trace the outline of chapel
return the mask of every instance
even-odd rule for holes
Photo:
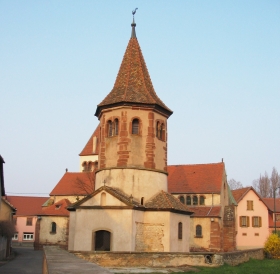
[[[123,251],[130,252],[134,251],[149,252],[189,252],[190,217],[193,213],[186,204],[181,203],[176,197],[168,193],[167,166],[167,121],[172,112],[159,98],[154,89],[136,35],[136,25],[133,17],[131,35],[114,85],[111,91],[97,107],[95,114],[100,123],[84,150],[80,155],[81,172],[95,171],[95,175],[93,192],[69,206],[69,236],[68,249],[72,251]]]

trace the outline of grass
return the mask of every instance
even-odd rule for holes
[[[257,274],[273,274],[280,273],[280,260],[273,259],[269,259],[259,260],[250,259],[248,262],[235,266],[224,265],[220,267],[214,267],[216,268],[210,267],[195,267],[201,271],[197,272],[192,271],[184,272],[180,272],[180,274],[186,273],[187,274],[195,273],[206,274],[212,273],[219,274],[252,274],[250,273]],[[178,271],[177,274],[179,274]]]

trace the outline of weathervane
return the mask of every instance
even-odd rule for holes
[[[134,16],[138,8],[136,8],[132,11],[133,18],[134,20]]]

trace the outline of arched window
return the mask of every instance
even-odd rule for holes
[[[51,224],[51,232],[49,232],[55,234],[56,232],[56,224],[57,223],[53,222]]]
[[[87,171],[87,162],[83,162],[82,164],[83,170],[83,172]]]
[[[139,120],[137,119],[133,119],[132,124],[132,134],[139,134]]]
[[[191,205],[191,196],[187,196],[186,200],[186,204],[189,205]]]
[[[182,224],[180,221],[178,224],[178,239],[182,239]]]
[[[193,196],[193,205],[198,205],[198,197],[197,196]]]
[[[92,164],[91,160],[88,164],[87,171],[92,171],[93,162]]]
[[[160,129],[159,139],[162,140],[163,140],[163,130],[164,126],[165,125],[161,124]]]
[[[113,125],[111,120],[109,120],[108,123],[108,137],[114,136],[113,135]]]
[[[156,137],[159,138],[160,132],[160,122],[157,122],[156,129]]]
[[[185,200],[184,196],[180,196],[179,199],[181,203],[185,204]]]
[[[204,205],[205,203],[205,197],[204,196],[200,196],[200,205]]]
[[[201,225],[197,225],[196,228],[196,237],[202,237],[202,226]]]
[[[118,135],[119,129],[119,124],[118,119],[115,119],[114,123],[115,127],[115,135]]]

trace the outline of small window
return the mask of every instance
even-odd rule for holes
[[[115,119],[114,123],[115,129],[115,134],[113,135],[118,135],[119,129],[119,124],[118,119]]]
[[[200,205],[204,205],[205,203],[205,197],[204,196],[200,196]]]
[[[182,239],[182,224],[180,221],[178,224],[178,239]]]
[[[139,120],[138,119],[134,119],[132,122],[132,134],[139,134]]]
[[[262,226],[262,222],[261,217],[257,216],[253,216],[252,219],[252,226],[255,227],[261,227]]]
[[[247,200],[247,210],[253,210],[253,201],[249,200]]]
[[[18,240],[18,233],[15,233],[12,238],[12,240]]]
[[[160,129],[159,139],[162,140],[163,140],[163,126],[164,128],[163,124],[161,124]]]
[[[28,240],[33,240],[33,235],[34,237],[33,233],[23,233],[23,240],[30,241]]]
[[[84,161],[82,164],[83,170],[83,172],[86,172],[87,170],[87,162]]]
[[[198,205],[198,197],[197,196],[193,196],[193,205]]]
[[[249,227],[250,226],[249,217],[247,216],[240,216],[240,221],[239,219],[240,225],[240,227]]]
[[[180,196],[179,199],[181,203],[185,204],[185,200],[184,196]]]
[[[34,218],[27,218],[26,221],[26,226],[32,226],[32,219]]]
[[[196,237],[202,237],[202,226],[201,225],[197,225],[196,228]]]
[[[114,136],[113,135],[113,126],[112,121],[109,120],[108,123],[108,137]]]
[[[55,234],[56,232],[56,228],[57,226],[55,222],[52,222],[51,225],[51,232],[49,233]]]
[[[275,214],[276,220],[276,221],[280,221],[280,214]]]
[[[160,122],[157,122],[156,129],[156,137],[159,138],[160,132]]]
[[[144,205],[144,197],[141,197],[141,205]]]
[[[187,205],[191,205],[191,196],[187,196],[186,199],[186,203]]]

